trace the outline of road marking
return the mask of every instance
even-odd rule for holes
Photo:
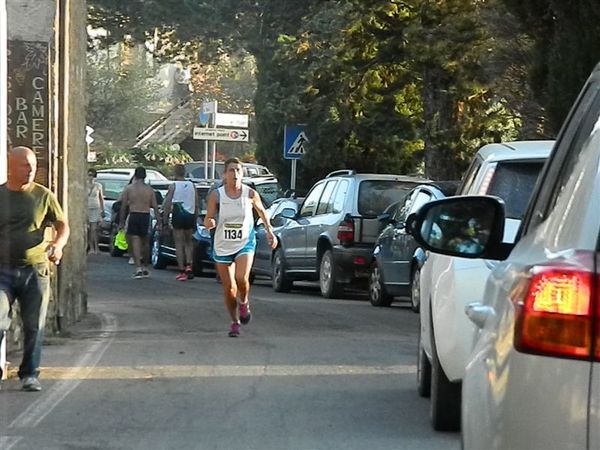
[[[7,450],[9,450],[22,440],[24,438],[21,436],[0,436],[0,449]]]
[[[11,422],[8,428],[20,428],[35,427],[63,400],[79,385],[84,378],[71,376],[75,372],[85,376],[95,367],[111,344],[114,339],[117,324],[115,316],[111,314],[101,314],[101,328],[100,341],[90,346],[74,367],[67,370],[63,378],[46,392],[45,392],[22,413]],[[42,369],[45,377],[45,369]]]
[[[344,365],[272,365],[264,366],[256,365],[252,366],[222,365],[210,365],[188,366],[166,365],[168,366],[107,367],[49,367],[43,368],[43,375],[45,380],[115,380],[138,379],[171,378],[204,378],[227,377],[277,377],[300,376],[351,376],[416,374],[416,365],[368,366]]]

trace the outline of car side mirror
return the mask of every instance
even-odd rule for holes
[[[436,253],[467,258],[480,258],[502,260],[507,258],[514,245],[502,243],[505,219],[504,204],[502,200],[496,197],[486,196],[458,196],[430,202],[422,206],[417,212],[410,215],[406,221],[406,230],[426,249]]]
[[[295,219],[297,214],[295,210],[292,208],[284,208],[279,215],[280,217],[288,219]]]
[[[383,213],[377,217],[377,219],[382,225],[393,224],[395,223],[395,220],[393,219],[391,214],[387,213]]]

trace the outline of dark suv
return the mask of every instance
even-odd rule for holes
[[[421,178],[394,175],[372,174],[358,174],[352,170],[342,170],[331,173],[314,185],[297,212],[292,209],[282,211],[282,216],[291,219],[281,231],[279,244],[272,257],[273,287],[276,291],[290,291],[294,280],[319,280],[321,292],[324,297],[334,298],[341,294],[344,286],[367,280],[375,242],[381,230],[381,222],[377,219],[389,205],[402,199],[414,187],[426,181]]]

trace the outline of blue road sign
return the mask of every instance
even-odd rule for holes
[[[306,150],[306,145],[309,141],[305,133],[303,126],[285,126],[284,133],[284,159],[300,159],[304,154]]]
[[[199,113],[199,117],[198,117],[200,125],[204,126],[208,124],[210,119],[210,114],[208,113],[206,113],[201,110]]]

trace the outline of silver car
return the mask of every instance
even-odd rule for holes
[[[495,197],[457,197],[429,203],[407,221],[417,240],[432,251],[455,256],[500,260],[489,276],[482,301],[468,305],[465,311],[478,330],[474,346],[467,363],[462,392],[462,420],[464,449],[600,449],[600,298],[598,294],[600,213],[600,65],[589,79],[566,122],[532,196],[515,244],[503,243],[505,212],[503,201]],[[467,227],[455,224],[473,224],[476,233],[465,233]]]

